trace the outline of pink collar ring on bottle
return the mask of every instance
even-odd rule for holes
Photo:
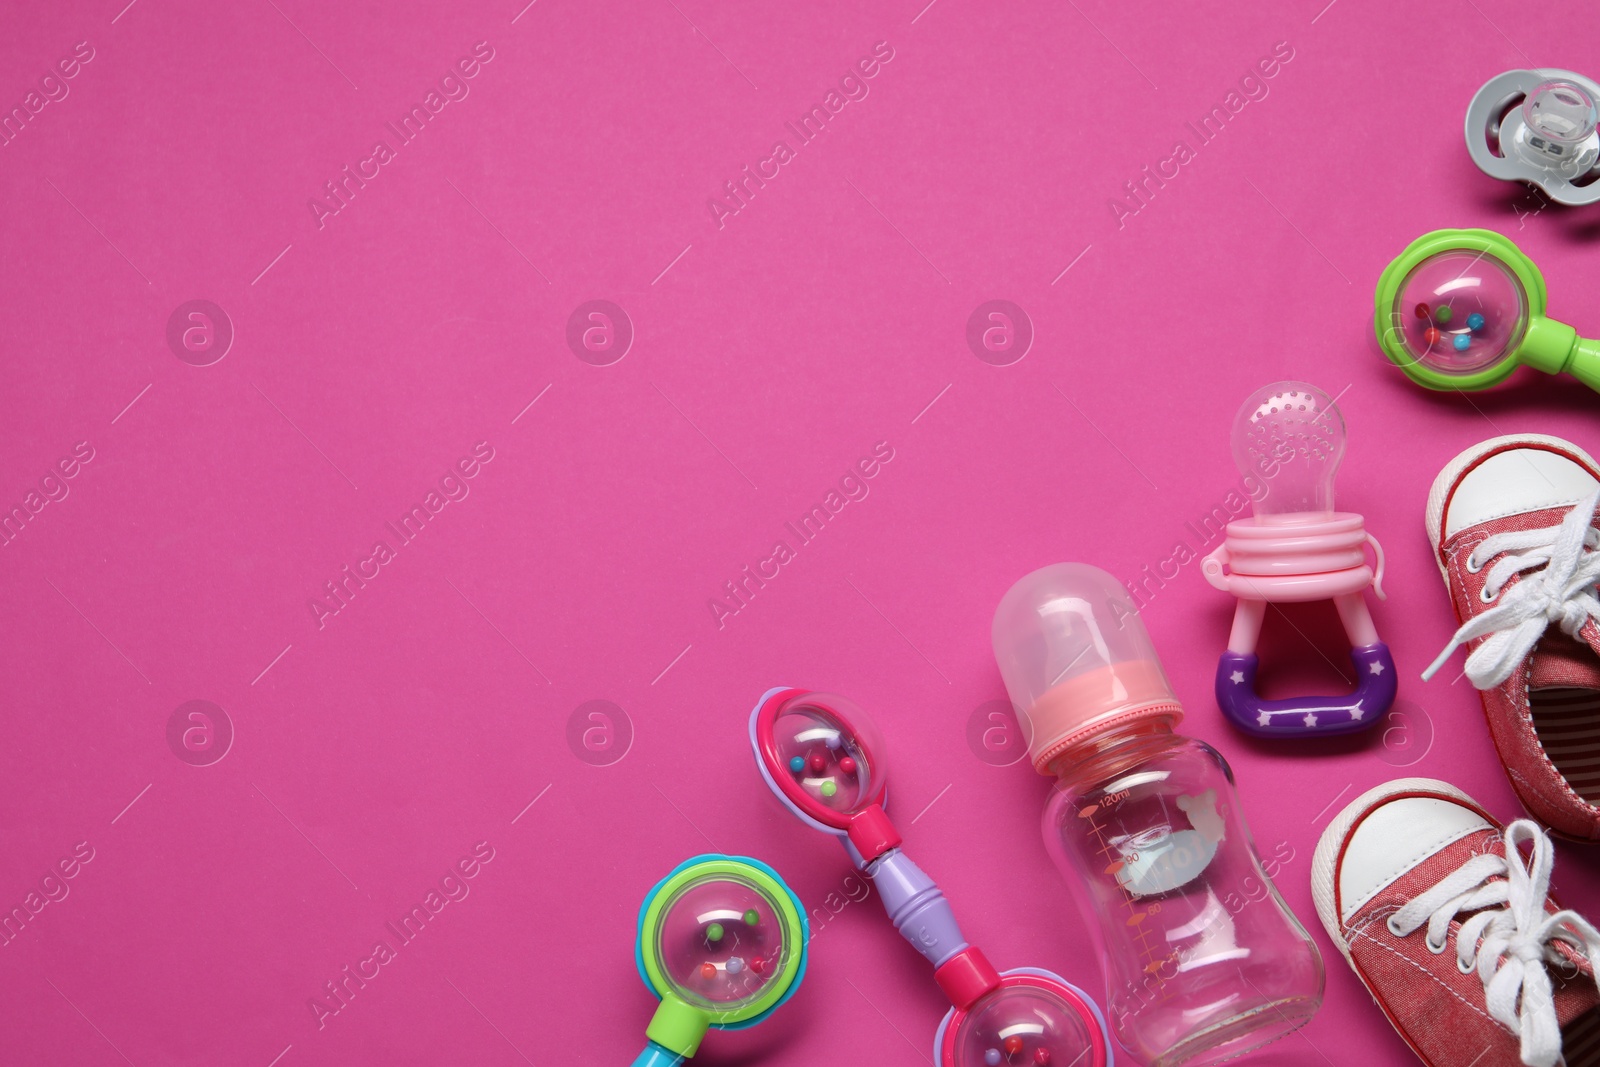
[[[1201,570],[1212,585],[1238,598],[1229,644],[1219,662],[1215,680],[1216,700],[1229,721],[1244,732],[1265,737],[1347,734],[1371,728],[1391,708],[1398,684],[1390,651],[1378,636],[1362,593],[1370,584],[1382,600],[1382,546],[1365,530],[1361,515],[1333,511],[1333,481],[1346,444],[1343,417],[1333,400],[1312,384],[1282,381],[1257,390],[1240,409],[1233,428],[1233,454],[1255,498],[1254,516],[1228,524],[1224,542],[1204,559]],[[1270,701],[1259,697],[1255,686],[1259,660],[1255,648],[1269,603],[1333,600],[1352,647],[1350,656],[1358,676],[1355,691],[1344,696],[1309,696]],[[1368,565],[1364,547],[1372,544],[1378,569]]]
[[[1050,971],[1026,968],[997,972],[979,949],[967,943],[940,888],[900,850],[901,839],[885,812],[886,782],[883,739],[865,713],[854,702],[832,695],[779,686],[765,693],[752,711],[748,729],[758,768],[771,791],[804,823],[841,838],[855,866],[871,878],[895,927],[933,966],[935,979],[952,1004],[935,1036],[935,1056],[939,1067],[997,1067],[1002,1064],[1046,1067],[1114,1067],[1114,1054],[1103,1015],[1088,996]]]

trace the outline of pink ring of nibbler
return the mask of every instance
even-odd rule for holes
[[[1321,600],[1358,592],[1376,583],[1380,593],[1384,559],[1378,543],[1365,531],[1363,516],[1352,513],[1337,513],[1327,518],[1289,524],[1263,523],[1253,518],[1229,523],[1224,543],[1206,557],[1201,570],[1212,585],[1239,598],[1281,602]],[[1373,543],[1378,563],[1376,573],[1366,561],[1365,544]]]

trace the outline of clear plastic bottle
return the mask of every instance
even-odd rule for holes
[[[1042,820],[1046,847],[1065,877],[1079,887],[1079,904],[1098,933],[1112,1029],[1134,1058],[1153,1067],[1216,1064],[1282,1037],[1308,1022],[1322,1004],[1323,968],[1318,951],[1265,873],[1241,815],[1228,763],[1210,745],[1172,732],[1183,715],[1136,610],[1121,583],[1099,568],[1069,563],[1042,568],[1016,583],[997,607],[992,634],[997,660],[1012,701],[1028,721],[1033,766],[1058,780]]]

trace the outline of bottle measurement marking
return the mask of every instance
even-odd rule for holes
[[[1136,903],[1136,896],[1117,878],[1117,883],[1123,894],[1123,904],[1128,913],[1125,923],[1135,931],[1133,939],[1138,945],[1146,974],[1154,975],[1178,958],[1168,946],[1155,946],[1149,941],[1150,933],[1145,927],[1145,920],[1151,915],[1160,914],[1161,904],[1156,901],[1141,909]],[[1114,848],[1106,838],[1104,828],[1095,817],[1100,810],[1118,805],[1129,797],[1129,789],[1103,797],[1100,801],[1080,809],[1077,817],[1086,821],[1087,827],[1099,845],[1101,856],[1117,858],[1104,870],[1114,877],[1128,863],[1125,855],[1118,849]]]

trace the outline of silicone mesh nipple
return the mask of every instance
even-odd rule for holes
[[[1282,521],[1305,515],[1325,516],[1333,513],[1335,473],[1345,451],[1346,432],[1342,414],[1332,399],[1318,387],[1302,382],[1289,381],[1271,384],[1256,391],[1244,402],[1235,418],[1232,434],[1233,453],[1240,472],[1263,487],[1254,507],[1256,516],[1263,521]]]

